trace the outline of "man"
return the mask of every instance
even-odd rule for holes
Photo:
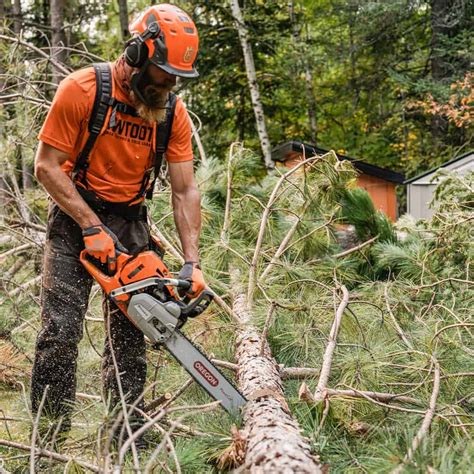
[[[91,116],[98,116],[96,95],[98,85],[94,68],[87,68],[71,74],[61,82],[39,136],[40,141],[35,160],[35,175],[53,199],[49,212],[44,262],[42,301],[42,328],[38,335],[32,378],[32,409],[36,413],[42,404],[42,412],[56,421],[52,426],[60,432],[67,434],[76,386],[76,361],[92,280],[79,261],[79,254],[84,248],[113,273],[119,242],[133,255],[148,247],[150,238],[143,198],[154,182],[150,176],[157,155],[156,147],[161,138],[159,125],[169,120],[168,110],[177,77],[193,78],[199,76],[194,66],[198,45],[198,35],[194,24],[187,14],[175,6],[165,4],[149,7],[129,26],[133,37],[120,58],[110,65],[111,79],[111,98],[102,107],[104,125],[92,140]],[[200,228],[200,195],[194,180],[189,117],[181,100],[177,97],[166,154],[172,193],[174,216],[186,262],[179,275],[193,283],[188,295],[197,296],[206,286],[199,267],[198,243]],[[113,408],[120,403],[119,384],[129,404],[135,402],[142,394],[146,376],[146,354],[143,334],[107,302],[104,307],[107,332],[102,367],[102,375],[105,395]],[[118,375],[114,368],[114,357],[118,367]],[[136,407],[144,408],[142,399]]]

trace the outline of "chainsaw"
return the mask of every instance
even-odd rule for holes
[[[230,413],[236,413],[247,401],[243,396],[199,348],[194,345],[180,330],[188,318],[194,318],[206,310],[212,301],[214,296],[212,292],[206,289],[194,299],[179,297],[179,290],[186,291],[190,289],[191,285],[190,281],[173,278],[162,259],[164,252],[159,240],[153,238],[153,249],[144,251],[135,256],[129,255],[123,246],[117,244],[117,264],[115,273],[111,275],[97,260],[92,258],[85,249],[81,252],[80,259],[85,268],[99,284],[109,298],[137,328],[141,330],[154,346],[164,346],[177,361],[208,394],[216,400],[220,401],[223,408]]]

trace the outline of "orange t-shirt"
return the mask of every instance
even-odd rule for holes
[[[140,189],[145,172],[153,167],[155,144],[155,124],[133,116],[116,112],[116,127],[103,129],[101,134],[97,139],[89,156],[89,167],[87,171],[87,184],[103,200],[114,202],[126,202],[135,198]],[[88,137],[88,121],[93,108],[96,90],[96,82],[94,69],[90,67],[72,73],[60,83],[44,124],[38,136],[40,140],[72,156],[63,164],[62,169],[70,175],[77,157]],[[165,157],[168,162],[182,162],[192,160],[191,131],[189,116],[181,99],[177,97],[176,109],[167,151]],[[129,98],[118,85],[112,69],[112,96],[122,102],[132,105]]]

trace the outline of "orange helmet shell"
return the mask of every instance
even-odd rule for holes
[[[159,38],[150,38],[145,41],[148,51],[148,60],[168,73],[182,77],[193,78],[199,75],[194,65],[198,51],[199,40],[196,26],[190,17],[178,7],[170,4],[160,4],[149,7],[139,14],[129,25],[131,35],[142,35],[151,23],[157,22],[161,30]],[[167,51],[166,60],[163,61],[163,49],[159,43],[160,39],[165,44]]]

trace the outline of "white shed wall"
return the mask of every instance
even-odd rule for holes
[[[428,185],[418,185],[413,183],[408,185],[408,213],[417,219],[428,219],[433,213],[433,209],[429,209],[429,204],[433,198],[434,191],[436,187],[436,184]]]
[[[408,203],[408,213],[418,219],[425,219],[431,217],[433,210],[429,208],[429,203],[432,201],[435,189],[439,179],[432,180],[438,169],[425,176],[423,176],[407,185],[408,189],[408,193],[407,197]],[[447,166],[441,166],[440,168],[446,171],[455,172],[464,175],[471,171],[474,171],[474,153],[473,153]]]

